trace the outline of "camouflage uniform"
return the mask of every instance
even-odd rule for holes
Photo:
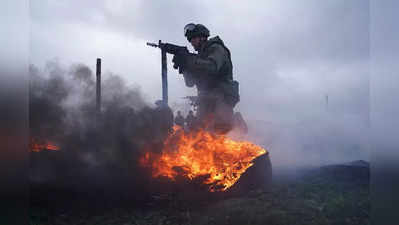
[[[186,85],[190,87],[195,86],[197,87],[199,100],[198,111],[197,111],[200,121],[209,120],[208,122],[214,123],[215,128],[223,132],[230,130],[232,126],[233,108],[236,102],[230,100],[226,92],[226,87],[228,90],[233,79],[232,72],[232,64],[229,50],[225,46],[222,40],[217,36],[204,42],[197,54],[190,54],[187,58],[185,68],[183,73]]]

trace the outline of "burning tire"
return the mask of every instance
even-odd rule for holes
[[[239,195],[247,193],[253,190],[270,191],[272,182],[272,166],[269,154],[269,151],[265,154],[260,156],[254,160],[254,164],[252,167],[248,168],[246,172],[242,175],[235,185],[228,191],[234,195]]]
[[[269,190],[271,185],[272,172],[270,158],[267,150],[248,141],[235,141],[223,135],[215,135],[204,130],[187,133],[177,127],[172,135],[168,137],[163,144],[162,151],[155,152],[147,151],[140,161],[141,165],[148,170],[151,175],[149,189],[158,192],[168,192],[172,193],[191,192],[198,193],[203,192],[222,193],[244,193],[254,189]]]

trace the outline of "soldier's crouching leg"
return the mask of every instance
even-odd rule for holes
[[[208,129],[213,126],[214,119],[214,115],[216,104],[216,100],[213,96],[203,95],[199,97],[199,104],[197,110],[197,115],[198,119],[197,124],[196,124],[198,128]]]
[[[215,116],[214,125],[216,133],[225,134],[232,130],[233,128],[233,106],[224,102],[225,101],[221,101],[216,105]]]

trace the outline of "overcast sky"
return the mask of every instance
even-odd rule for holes
[[[212,36],[219,35],[231,50],[234,67],[234,78],[240,82],[242,99],[237,108],[252,118],[279,117],[291,120],[294,111],[300,117],[312,116],[326,109],[325,95],[329,96],[329,110],[354,116],[367,117],[369,105],[369,6],[367,1],[360,0],[344,1],[346,0],[264,1],[179,1],[101,0],[89,1],[43,0],[30,2],[31,21],[30,62],[41,67],[49,60],[57,59],[64,65],[82,62],[95,69],[95,59],[100,56],[103,60],[103,71],[111,71],[124,77],[129,83],[141,86],[143,92],[151,102],[161,97],[160,70],[160,51],[145,45],[147,41],[155,42],[160,39],[169,42],[189,46],[183,35],[183,26],[190,22],[201,23],[209,28]],[[170,102],[182,102],[181,97],[195,93],[193,89],[185,88],[182,77],[168,63]]]

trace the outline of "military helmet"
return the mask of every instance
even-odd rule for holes
[[[194,37],[208,37],[210,36],[210,32],[209,31],[204,25],[200,24],[188,23],[184,28],[184,34],[188,41],[189,41]]]

